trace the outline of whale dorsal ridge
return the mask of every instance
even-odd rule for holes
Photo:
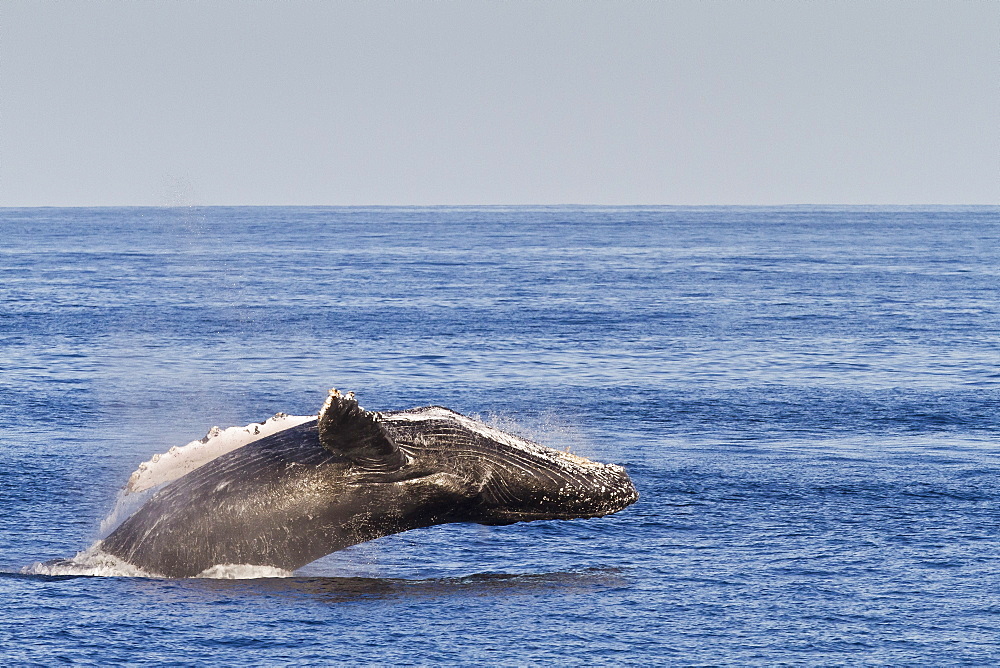
[[[353,391],[343,394],[332,388],[318,416],[318,427],[320,443],[330,451],[347,457],[357,465],[365,469],[381,471],[393,471],[404,465],[407,459],[382,424],[380,413],[366,410],[357,404]]]

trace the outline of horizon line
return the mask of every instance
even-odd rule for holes
[[[426,208],[639,208],[720,208],[728,207],[761,208],[828,207],[854,208],[877,207],[998,207],[1000,203],[821,203],[803,202],[799,203],[759,204],[724,203],[648,204],[557,203],[483,204],[275,204],[203,204],[199,203],[183,204],[60,204],[31,205],[0,204],[0,209],[92,209],[107,208],[185,209],[196,208],[398,208],[403,209]]]

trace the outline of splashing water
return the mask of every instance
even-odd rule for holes
[[[100,549],[101,541],[98,541],[85,550],[76,554],[72,559],[61,559],[44,562],[37,562],[21,569],[21,574],[64,576],[143,577],[157,577],[105,552]]]
[[[271,566],[243,564],[220,564],[206,569],[195,577],[199,578],[222,579],[246,579],[269,578],[279,578],[292,577],[294,572]]]
[[[21,574],[59,576],[135,577],[156,578],[162,577],[143,570],[101,550],[101,541],[97,541],[94,545],[76,555],[71,559],[54,560],[46,562],[37,562],[21,569]],[[216,579],[246,579],[292,577],[292,572],[271,566],[246,564],[219,564],[206,569],[194,577]]]
[[[588,457],[595,457],[599,454],[595,452],[582,430],[566,421],[561,415],[553,411],[547,411],[530,420],[521,416],[515,417],[505,413],[490,412],[485,415],[474,414],[469,416],[506,433],[517,435],[531,441],[544,444],[548,447]]]

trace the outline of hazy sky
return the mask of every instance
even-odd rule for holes
[[[0,0],[0,206],[151,204],[483,204],[562,203],[659,204],[901,203],[1000,203],[1000,2],[582,2],[142,2],[57,2]]]

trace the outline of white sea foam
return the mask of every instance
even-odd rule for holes
[[[220,456],[267,436],[315,419],[315,416],[293,416],[279,413],[263,422],[224,429],[213,427],[206,436],[182,446],[175,446],[165,453],[153,455],[151,459],[139,465],[138,469],[132,473],[124,489],[123,497],[147,490],[177,479],[191,471]]]
[[[219,564],[206,569],[194,577],[201,578],[224,579],[246,579],[288,577],[294,576],[293,572],[272,566],[244,564]]]
[[[64,576],[135,577],[157,578],[161,576],[143,570],[101,550],[101,542],[99,541],[86,550],[78,553],[73,558],[34,563],[21,569],[22,574]],[[287,577],[294,576],[293,572],[271,566],[244,564],[219,564],[206,569],[194,577],[201,578],[224,579],[245,579]]]
[[[71,559],[64,559],[45,562],[37,562],[20,570],[23,574],[119,577],[158,577],[103,551],[99,548],[101,544],[99,540],[88,549],[78,553]]]

